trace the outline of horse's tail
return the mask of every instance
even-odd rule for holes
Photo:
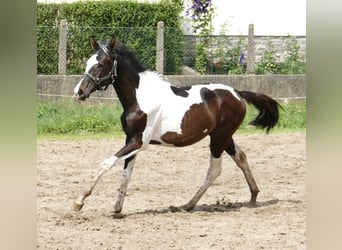
[[[281,107],[279,103],[270,97],[263,94],[251,92],[249,91],[241,91],[235,90],[239,95],[247,101],[247,103],[251,104],[257,108],[259,112],[258,116],[253,120],[250,124],[262,129],[265,129],[267,134],[278,122],[279,118],[279,107]]]

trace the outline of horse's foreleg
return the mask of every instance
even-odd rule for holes
[[[207,173],[205,181],[190,201],[186,204],[180,207],[182,209],[188,210],[192,210],[195,206],[199,200],[209,187],[220,174],[221,172],[222,161],[222,157],[216,158],[211,155],[210,160],[210,165],[208,170]]]
[[[136,155],[141,149],[141,147],[142,143],[137,143],[136,141],[132,140],[127,144],[117,153],[113,156],[108,158],[102,163],[100,172],[99,172],[95,178],[93,183],[90,187],[90,188],[83,192],[83,194],[81,195],[74,201],[72,209],[76,211],[80,210],[83,206],[84,205],[84,201],[92,192],[94,188],[103,175],[107,172],[121,160],[125,160],[131,157]]]
[[[90,187],[90,188],[84,191],[74,202],[72,208],[74,211],[78,211],[82,208],[84,204],[84,200],[89,196],[90,196],[94,188],[103,175],[111,169],[120,159],[116,156],[111,156],[104,161],[101,166],[101,170],[100,170],[95,178],[93,183]]]
[[[114,212],[116,213],[120,213],[122,209],[128,186],[129,182],[131,178],[132,173],[136,158],[136,155],[132,157],[125,160],[125,166],[123,172],[123,176],[121,181],[121,185],[118,191],[119,191],[118,197],[116,202],[114,206]]]
[[[233,151],[234,153],[229,152],[226,150],[230,155],[237,165],[242,171],[248,184],[251,194],[250,204],[256,204],[256,199],[259,192],[259,190],[249,167],[245,153],[236,145],[234,145],[234,149]]]

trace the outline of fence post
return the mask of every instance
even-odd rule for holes
[[[58,74],[61,75],[65,75],[66,73],[66,66],[67,38],[67,28],[68,30],[67,23],[67,22],[64,18],[62,21],[61,19],[60,26],[59,43],[58,54],[59,58],[58,59]]]
[[[254,24],[249,24],[248,31],[248,40],[247,57],[247,65],[246,72],[247,74],[251,74],[254,73]]]
[[[159,21],[157,27],[157,32],[156,51],[156,70],[159,74],[163,74],[164,72],[164,23],[163,21]]]

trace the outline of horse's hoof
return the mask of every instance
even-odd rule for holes
[[[257,203],[255,202],[249,202],[248,206],[249,205],[251,207],[257,207]]]
[[[179,207],[173,206],[169,206],[169,211],[173,213],[177,212],[181,212],[181,209]]]
[[[193,210],[196,204],[193,204],[190,202],[184,205],[179,207],[182,211],[183,210],[190,212],[189,211]]]
[[[114,211],[116,214],[121,213],[123,206],[123,200],[118,200],[113,207]]]
[[[116,219],[122,219],[126,217],[126,215],[119,213],[115,213],[114,215],[113,213],[113,218]]]
[[[194,207],[187,204],[186,205],[180,206],[179,207],[171,206],[169,208],[170,211],[173,212],[189,211],[193,210]]]
[[[80,211],[82,208],[84,204],[84,203],[81,204],[76,201],[73,202],[72,210],[75,211]]]

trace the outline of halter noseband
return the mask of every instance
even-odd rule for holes
[[[105,90],[108,88],[109,84],[104,86],[99,86],[101,83],[102,82],[110,78],[112,79],[112,82],[111,82],[114,86],[115,79],[117,75],[117,60],[115,59],[116,55],[113,52],[109,51],[105,45],[102,45],[100,46],[103,52],[108,56],[113,58],[113,66],[110,72],[106,76],[102,77],[96,77],[87,72],[84,74],[86,75],[93,80],[96,85],[98,86],[99,90]]]

